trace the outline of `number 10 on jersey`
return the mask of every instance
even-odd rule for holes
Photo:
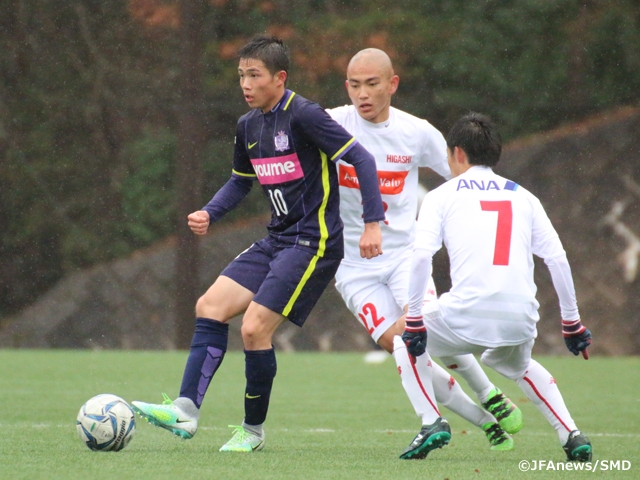
[[[273,190],[269,189],[268,191],[270,198],[275,210],[277,216],[284,215],[288,214],[288,209],[283,195],[281,189],[275,189]]]

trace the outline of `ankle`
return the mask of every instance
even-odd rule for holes
[[[179,397],[173,401],[173,404],[182,410],[186,414],[198,420],[200,415],[200,411],[195,404],[190,398],[186,397]]]
[[[242,423],[242,427],[247,431],[260,437],[264,436],[263,424],[257,425],[250,425],[243,421]]]

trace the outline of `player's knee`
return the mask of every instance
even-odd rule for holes
[[[221,321],[227,320],[220,318],[216,318],[215,313],[212,308],[212,305],[205,294],[197,300],[195,309],[196,317],[211,318]]]
[[[226,322],[243,311],[230,302],[226,302],[216,298],[208,292],[200,297],[196,303],[196,316],[199,317],[214,319],[221,322]]]
[[[262,344],[266,339],[268,332],[260,323],[256,322],[244,322],[241,328],[241,334],[245,347],[250,347],[257,344]]]

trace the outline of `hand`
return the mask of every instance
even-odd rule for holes
[[[402,335],[402,339],[406,346],[409,354],[413,357],[419,356],[425,353],[427,342],[427,333],[426,328],[421,317],[406,317],[405,330]]]
[[[406,346],[408,352],[411,356],[416,357],[421,355],[425,353],[426,349],[427,338],[427,334],[426,330],[422,332],[409,332],[405,330],[402,335],[402,339]]]
[[[188,225],[193,232],[197,235],[204,235],[207,233],[210,222],[209,212],[202,210],[191,213],[188,217]]]
[[[572,321],[562,321],[563,329],[563,335],[566,346],[576,357],[581,351],[584,359],[588,359],[589,357],[587,347],[591,344],[592,338],[591,332],[581,324],[580,319]]]
[[[567,347],[573,354],[577,356],[581,351],[584,358],[589,359],[587,347],[591,344],[592,333],[589,330],[585,328],[583,332],[577,335],[565,336],[564,340]]]
[[[382,236],[380,227],[378,222],[365,223],[365,227],[359,243],[361,257],[364,258],[370,259],[382,254]]]

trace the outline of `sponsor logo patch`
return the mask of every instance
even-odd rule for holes
[[[283,156],[257,159],[251,159],[251,162],[261,185],[265,185],[283,183],[289,182],[303,177],[304,175],[296,152],[292,154]]]
[[[463,179],[458,179],[458,185],[456,191],[463,189],[478,190],[495,190],[499,191],[500,189],[498,185],[494,180],[490,180],[485,184],[485,180],[479,180],[479,181],[471,179],[467,180]],[[514,190],[518,187],[516,184],[512,184],[517,187],[507,189]]]
[[[379,186],[381,194],[394,195],[401,193],[404,189],[406,176],[408,175],[409,171],[378,171]],[[349,165],[339,164],[339,185],[349,188],[354,188],[359,189],[359,182],[356,173],[355,167]]]

